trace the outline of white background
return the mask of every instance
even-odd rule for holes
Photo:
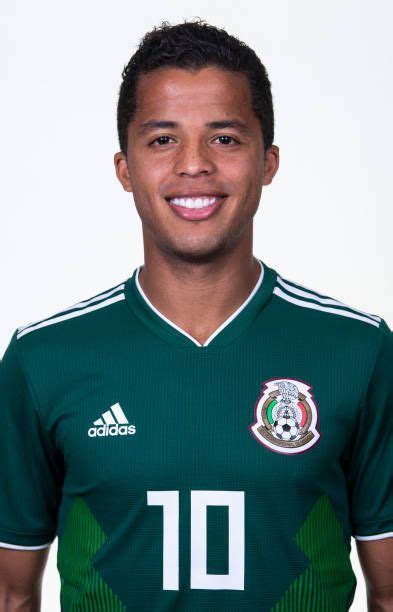
[[[1,355],[16,327],[44,317],[125,280],[143,260],[141,228],[130,194],[124,193],[115,177],[112,159],[118,149],[116,129],[116,105],[121,72],[144,33],[165,18],[172,23],[197,15],[239,37],[254,48],[267,67],[272,84],[276,119],[276,143],[281,149],[281,166],[272,185],[264,189],[255,224],[254,253],[284,276],[360,309],[382,316],[393,326],[392,257],[392,130],[391,111],[393,107],[391,26],[393,5],[390,1],[333,0],[323,2],[281,0],[250,2],[207,1],[162,3],[157,1],[59,2],[21,0],[17,2],[3,2],[0,13],[1,113],[0,256],[1,288],[0,347]],[[43,612],[57,612],[59,586],[53,545],[43,584]],[[354,550],[351,555],[359,585],[351,612],[366,611],[364,583]]]

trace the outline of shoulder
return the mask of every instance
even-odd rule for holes
[[[59,311],[39,320],[22,325],[17,328],[14,335],[17,343],[23,338],[28,337],[30,339],[49,335],[53,338],[57,333],[64,334],[69,334],[74,328],[80,330],[81,325],[89,324],[94,317],[95,313],[101,315],[101,322],[103,315],[112,315],[114,305],[125,299],[124,289],[126,280],[101,292],[93,296],[84,299],[72,305],[65,307]]]
[[[280,275],[277,273],[273,292],[278,304],[291,314],[291,320],[301,324],[303,321],[310,331],[316,328],[332,333],[336,332],[345,338],[346,333],[360,337],[370,337],[377,341],[381,335],[391,334],[389,327],[384,319],[378,314],[363,311],[353,305],[342,302],[335,297],[327,295]]]

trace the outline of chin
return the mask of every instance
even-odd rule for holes
[[[206,264],[215,261],[233,249],[234,245],[232,241],[228,240],[212,241],[210,245],[205,244],[195,245],[167,244],[165,246],[165,250],[168,255],[183,262],[193,264]]]

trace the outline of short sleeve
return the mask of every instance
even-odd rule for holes
[[[57,513],[59,502],[59,474],[56,468],[56,454],[44,433],[32,392],[21,363],[17,349],[16,331],[12,337],[0,365],[0,546],[17,549],[37,549],[49,546],[56,534]]]
[[[348,466],[347,477],[350,501],[352,526],[352,535],[358,540],[369,540],[393,537],[393,333],[382,319],[380,332],[381,334],[379,348],[371,376],[361,402],[359,421],[355,426],[355,437],[353,449]]]

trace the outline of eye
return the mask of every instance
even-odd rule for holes
[[[158,137],[151,142],[150,145],[154,145],[156,144],[159,146],[166,145],[171,138],[171,137],[162,135]]]
[[[221,136],[217,136],[214,140],[220,139],[220,144],[228,145],[233,144],[238,144],[238,141],[231,136],[227,135],[219,135]]]

